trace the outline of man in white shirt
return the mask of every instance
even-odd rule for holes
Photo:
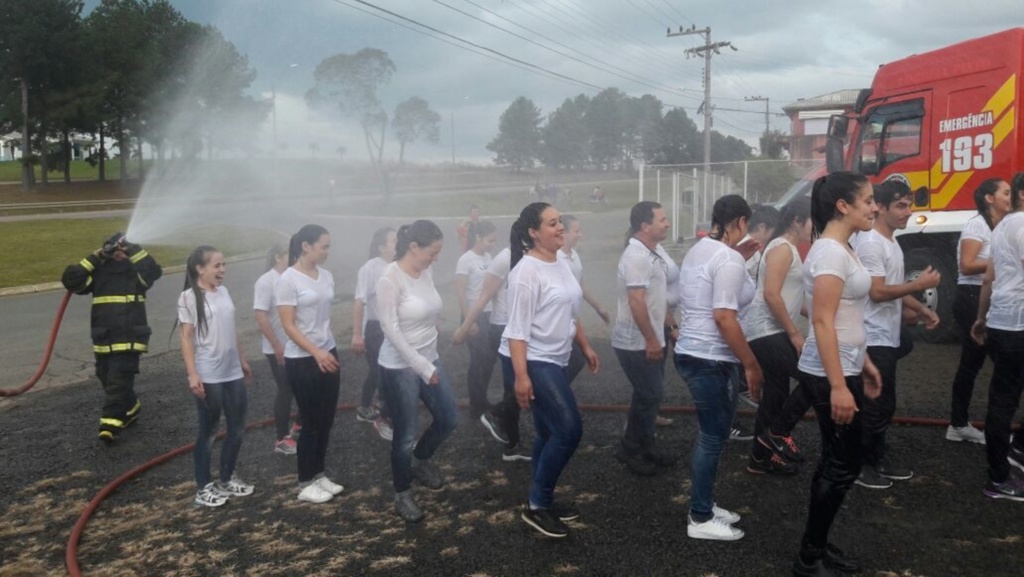
[[[660,467],[673,466],[675,459],[655,452],[655,420],[663,395],[665,340],[665,326],[672,321],[667,318],[667,264],[657,252],[657,245],[667,237],[670,224],[661,205],[650,201],[641,201],[632,208],[630,216],[630,230],[632,234],[618,264],[617,280],[618,308],[611,336],[613,349],[633,389],[626,430],[615,456],[635,474],[645,476],[655,475]]]
[[[894,238],[894,232],[905,228],[911,215],[911,190],[904,182],[889,180],[874,186],[874,198],[878,211],[872,230],[857,235],[853,240],[857,254],[872,280],[864,318],[867,337],[867,352],[882,376],[882,392],[877,399],[865,401],[865,406],[860,408],[863,432],[863,467],[856,484],[867,488],[882,489],[891,487],[893,481],[911,479],[913,472],[886,459],[886,432],[895,412],[896,402],[895,378],[897,361],[910,352],[913,343],[901,338],[902,313],[905,306],[929,330],[939,323],[938,316],[912,295],[939,285],[940,274],[929,267],[911,282],[905,282],[903,251]]]

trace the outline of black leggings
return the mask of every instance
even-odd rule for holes
[[[758,435],[773,429],[773,425],[780,419],[791,395],[790,390],[790,379],[798,377],[798,355],[787,334],[783,332],[751,340],[749,344],[762,370],[764,377],[759,405],[757,410],[754,433]],[[760,459],[770,456],[770,449],[759,443],[755,440],[752,445],[753,453]],[[809,407],[809,403],[801,404],[799,418]],[[797,399],[804,400],[802,393]]]
[[[380,381],[380,369],[378,363],[379,353],[384,340],[384,335],[379,322],[375,320],[366,321],[364,334],[365,356],[368,367],[367,375],[363,383],[360,406],[367,407],[371,404],[374,396],[377,392]],[[382,394],[377,396],[381,399],[381,415],[387,418],[388,416]]]
[[[335,417],[340,388],[340,372],[326,373],[321,371],[314,357],[285,358],[285,366],[287,377],[294,393],[303,425],[297,444],[298,481],[304,484],[325,471],[325,459],[331,430]],[[329,352],[337,358],[336,348]]]
[[[471,414],[474,419],[484,413],[492,410],[492,406],[488,398],[488,391],[495,363],[498,357],[497,349],[500,344],[500,332],[495,341],[495,335],[491,333],[490,312],[481,312],[478,317],[476,323],[479,330],[475,336],[470,337],[467,343],[469,351],[469,366],[467,372],[467,385]]]
[[[977,317],[979,296],[981,285],[957,285],[953,307],[954,318],[960,334],[961,346],[960,360],[952,383],[951,426],[962,427],[969,423],[969,407],[977,376],[984,364],[988,351],[988,345],[979,345],[970,337],[970,330]]]
[[[276,437],[279,441],[289,434],[289,424],[293,392],[286,376],[284,366],[278,364],[275,354],[265,354],[272,374],[277,387],[277,392],[274,404],[274,414]],[[296,425],[301,423],[297,413],[295,420]]]
[[[808,394],[817,417],[821,433],[821,456],[811,484],[809,508],[805,531],[801,543],[801,556],[807,559],[819,559],[823,557],[828,543],[829,531],[848,491],[860,473],[862,462],[862,438],[860,412],[855,412],[851,423],[839,426],[831,418],[831,387],[827,378],[800,372],[800,380]],[[858,407],[864,406],[865,399],[862,376],[845,376],[846,385],[852,394]]]

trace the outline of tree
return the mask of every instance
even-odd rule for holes
[[[659,129],[663,120],[662,112],[663,104],[659,99],[649,94],[645,94],[639,98],[629,98],[624,102],[625,130],[625,158],[629,160],[640,160],[648,162],[654,159],[661,145],[662,133]]]
[[[665,114],[659,126],[658,146],[652,161],[659,164],[685,164],[699,162],[702,154],[702,147],[701,138],[694,121],[688,117],[684,109],[676,107]]]
[[[626,142],[626,126],[625,109],[627,96],[616,88],[607,88],[591,99],[584,115],[590,142],[590,158],[597,168],[608,170],[614,168],[615,163],[623,158],[623,153]]]
[[[431,109],[427,101],[417,96],[413,96],[397,105],[392,120],[392,128],[400,146],[398,162],[401,166],[404,161],[404,152],[407,144],[414,142],[422,136],[428,141],[435,144],[439,142],[439,124],[441,120],[440,114]]]
[[[540,157],[540,133],[541,111],[531,100],[523,96],[518,96],[502,114],[499,120],[499,134],[485,147],[496,154],[494,162],[501,166],[507,166],[517,172],[534,165],[534,161]]]
[[[352,116],[358,119],[363,132],[371,163],[376,168],[384,193],[388,195],[382,161],[388,117],[381,107],[377,92],[383,86],[389,83],[396,68],[386,52],[378,49],[365,48],[354,54],[337,54],[320,61],[314,72],[314,87],[306,93],[307,103],[315,109],[327,109],[332,107],[343,116]]]
[[[22,187],[26,190],[32,187],[33,180],[31,135],[33,123],[40,125],[42,142],[46,142],[48,103],[51,93],[67,76],[73,63],[68,54],[69,47],[77,44],[75,37],[79,32],[80,16],[83,6],[81,0],[4,0],[0,5],[0,75],[6,94],[17,93],[21,110],[14,112],[5,107],[5,115],[18,119],[22,135]],[[30,102],[35,102],[35,109],[30,108]],[[3,100],[9,102],[15,98],[8,97]]]
[[[567,99],[553,112],[548,117],[547,122],[542,131],[541,161],[546,165],[553,168],[576,169],[580,168],[587,162],[588,143],[586,126],[584,120],[584,110],[589,99],[583,94],[575,99]]]
[[[781,159],[783,151],[786,149],[787,137],[781,130],[774,129],[761,136],[759,140],[760,152],[760,157],[764,159]]]

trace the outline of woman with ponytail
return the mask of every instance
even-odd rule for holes
[[[535,431],[532,460],[533,472],[527,507],[521,512],[521,519],[547,537],[566,537],[569,531],[565,523],[580,516],[574,506],[554,501],[554,493],[559,477],[578,446],[582,433],[582,421],[569,381],[567,368],[573,342],[578,343],[592,373],[597,371],[599,360],[589,343],[578,319],[582,290],[566,261],[559,259],[558,254],[564,243],[564,227],[555,208],[542,201],[525,206],[510,231],[511,270],[508,277],[508,320],[499,349],[505,373],[514,375],[514,391],[519,408],[533,408]]]
[[[252,373],[237,338],[234,304],[223,282],[225,267],[223,255],[213,247],[204,245],[196,248],[187,259],[185,287],[178,300],[177,307],[182,356],[187,370],[189,389],[195,397],[198,416],[198,434],[193,453],[197,491],[194,501],[195,506],[216,507],[224,505],[229,498],[252,495],[254,487],[235,476],[234,472],[243,439],[247,401],[247,388],[252,379]],[[212,482],[210,471],[211,451],[221,412],[225,415],[228,430],[222,445],[218,482]]]
[[[291,238],[289,249],[289,268],[283,273],[276,286],[277,305],[283,328],[289,340],[285,346],[285,371],[294,394],[302,422],[302,426],[297,444],[297,460],[299,489],[298,500],[311,503],[324,503],[343,491],[343,486],[332,481],[325,475],[325,460],[340,390],[339,361],[330,322],[331,305],[335,292],[334,277],[323,265],[328,257],[331,241],[329,233],[322,226],[311,224],[303,227]]]
[[[1002,179],[994,178],[983,181],[973,193],[978,214],[970,218],[964,226],[957,247],[958,277],[953,307],[954,319],[961,332],[961,357],[953,380],[950,424],[946,432],[946,439],[952,441],[963,441],[984,444],[985,435],[969,423],[969,408],[976,378],[984,363],[988,350],[986,346],[977,344],[970,336],[970,330],[977,316],[978,304],[985,271],[990,260],[992,231],[1011,210],[1011,192],[1009,183]]]
[[[262,350],[267,360],[277,387],[277,392],[274,404],[274,416],[276,433],[274,451],[287,455],[296,454],[296,443],[294,439],[301,427],[300,420],[296,419],[293,428],[289,432],[289,423],[293,394],[285,374],[284,363],[285,344],[288,339],[284,332],[277,309],[275,295],[275,287],[282,274],[288,267],[288,247],[282,242],[272,247],[267,254],[267,271],[256,281],[254,291],[254,315],[262,335]]]
[[[879,372],[868,356],[864,315],[872,279],[849,244],[852,234],[872,229],[876,212],[872,187],[864,176],[849,172],[836,172],[820,178],[814,184],[811,197],[811,216],[815,241],[807,255],[803,268],[804,290],[811,300],[807,304],[812,324],[798,364],[800,381],[813,405],[821,432],[822,454],[812,481],[809,511],[799,553],[794,561],[793,574],[799,576],[838,575],[860,571],[860,563],[828,542],[831,527],[847,492],[859,475],[862,462],[862,423],[858,412],[867,399],[879,397],[882,384]]]
[[[491,221],[481,221],[476,223],[470,223],[467,234],[467,242],[468,250],[460,256],[456,265],[453,285],[463,321],[467,318],[470,308],[480,298],[487,270],[493,258],[490,252],[496,242],[496,228]],[[468,342],[470,360],[466,376],[470,407],[470,416],[472,420],[480,420],[492,435],[496,437],[497,427],[496,418],[491,415],[492,407],[488,399],[488,389],[494,364],[497,359],[497,350],[488,346],[488,338],[476,338]],[[487,335],[491,307],[489,301],[475,319],[482,336]],[[506,438],[498,441],[505,442]]]
[[[363,384],[360,405],[356,411],[357,420],[372,423],[379,436],[388,442],[394,438],[387,407],[382,403],[379,410],[372,405],[374,395],[378,392],[380,377],[378,358],[384,338],[379,319],[377,304],[376,285],[387,266],[394,260],[397,237],[395,229],[385,227],[379,229],[374,233],[369,249],[369,260],[358,270],[353,306],[353,324],[352,351],[356,354],[365,355],[368,371]],[[383,399],[383,394],[378,394],[379,398]]]
[[[605,310],[597,299],[587,288],[583,281],[583,265],[576,248],[583,237],[580,221],[575,216],[568,214],[561,214],[560,219],[564,229],[564,243],[558,254],[559,258],[565,260],[582,290],[584,301],[591,305],[598,315],[607,326],[611,321],[610,313]],[[568,367],[569,383],[573,381],[586,364],[586,360],[579,347],[574,345]]]
[[[396,512],[408,522],[416,523],[425,516],[413,496],[411,487],[414,480],[433,491],[443,489],[445,481],[439,468],[430,460],[457,425],[457,412],[451,383],[441,364],[437,350],[438,331],[437,326],[444,304],[434,284],[431,268],[443,248],[443,233],[433,221],[418,220],[398,228],[395,261],[386,268],[377,284],[377,303],[381,326],[385,339],[380,351],[381,390],[392,419],[394,434],[391,450],[391,463]],[[417,440],[420,399],[432,416],[432,423]]]
[[[741,519],[739,515],[717,506],[714,497],[714,487],[720,457],[730,436],[738,393],[740,370],[744,371],[751,396],[756,399],[763,378],[758,363],[743,334],[738,318],[741,311],[754,297],[754,284],[746,270],[743,257],[736,247],[745,236],[752,209],[739,195],[728,195],[716,200],[712,210],[711,232],[688,251],[681,264],[678,288],[682,321],[674,358],[676,370],[689,387],[697,409],[700,431],[691,459],[691,489],[687,533],[690,538],[733,541],[743,538],[744,532],[732,526]]]

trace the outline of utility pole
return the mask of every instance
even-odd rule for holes
[[[713,54],[720,54],[720,48],[728,47],[735,51],[738,50],[729,42],[711,42],[711,28],[697,29],[695,25],[688,29],[679,28],[678,32],[674,32],[669,28],[666,37],[686,36],[700,33],[704,40],[704,45],[685,49],[686,58],[703,56],[705,62],[704,67],[704,101],[700,108],[704,115],[704,133],[703,138],[704,154],[703,158],[704,182],[704,189],[707,190],[707,176],[710,170],[711,154],[711,132],[713,121],[713,107],[711,99],[711,60]]]

